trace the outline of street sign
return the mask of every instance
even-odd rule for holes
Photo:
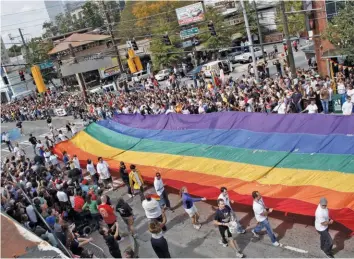
[[[43,63],[41,63],[39,64],[40,70],[42,70],[48,68],[55,66],[54,65],[52,61],[47,61]]]
[[[182,47],[185,48],[193,46],[193,44],[191,40],[187,40],[189,41],[182,42]]]
[[[127,48],[132,48],[132,44],[131,41],[126,41],[126,44]]]
[[[193,28],[181,31],[180,34],[181,39],[185,39],[190,38],[198,34],[199,34],[199,29],[197,27],[193,27]]]

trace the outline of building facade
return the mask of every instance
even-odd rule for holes
[[[318,10],[313,11],[314,17],[314,30],[313,35],[322,35],[325,30],[326,30],[328,22],[335,16],[336,16],[341,8],[345,7],[346,1],[340,0],[342,1],[336,0],[320,0],[316,1],[312,1],[312,8]],[[331,44],[328,40],[321,37],[313,37],[314,44],[314,48],[316,55],[316,59],[318,67],[319,73],[323,76],[330,74],[329,63],[326,57],[325,53],[333,52],[337,48]]]
[[[46,0],[48,1],[44,1],[46,9],[47,12],[50,20],[53,24],[56,24],[56,16],[57,16],[62,13],[65,13],[65,9],[64,5],[62,1],[54,1]]]

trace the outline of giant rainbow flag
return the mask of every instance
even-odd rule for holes
[[[143,116],[139,115],[119,115],[111,120],[104,120],[90,125],[70,140],[56,145],[55,152],[60,156],[65,149],[71,155],[76,154],[84,166],[88,158],[97,161],[97,157],[101,156],[110,164],[111,168],[118,170],[120,161],[136,165],[146,180],[151,182],[157,170],[161,172],[165,183],[174,188],[187,186],[191,194],[216,200],[221,186],[226,186],[232,199],[240,204],[252,205],[251,191],[257,190],[261,193],[267,205],[275,210],[305,215],[313,216],[322,196],[328,199],[331,218],[354,231],[354,116],[344,116],[297,114],[280,115],[274,114],[224,112],[201,115],[186,115],[176,114]]]

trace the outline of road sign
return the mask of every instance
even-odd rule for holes
[[[180,34],[181,39],[184,39],[192,37],[198,34],[199,34],[199,29],[197,27],[193,27],[193,28],[181,31]]]

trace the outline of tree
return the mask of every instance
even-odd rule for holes
[[[8,49],[9,57],[15,57],[19,55],[21,55],[21,51],[22,47],[23,46],[13,45]]]
[[[102,27],[102,26],[104,23],[104,21],[99,11],[99,7],[96,3],[89,1],[82,6],[84,19],[84,23],[85,27],[89,27],[93,28]]]
[[[119,3],[115,1],[108,1],[107,0],[106,5],[111,17],[111,21],[114,22],[119,22],[120,20],[120,8],[121,8]]]
[[[57,35],[59,31],[57,26],[56,26],[51,22],[44,22],[42,26],[42,29],[46,30],[45,31],[45,32],[42,36],[43,38],[47,38],[52,37]]]
[[[333,17],[331,21],[328,22],[328,25],[325,31],[321,36],[326,39],[327,39],[335,46],[336,46],[341,55],[346,56],[348,61],[354,62],[354,20],[353,21],[354,13],[354,4],[349,2],[348,2],[344,8],[339,11],[337,16]]]
[[[299,13],[287,14],[288,22],[288,27],[290,36],[297,36],[302,32],[306,30],[305,19],[305,14],[302,12]],[[285,1],[285,8],[286,12],[297,11],[298,11],[302,10],[303,6],[303,5],[302,1],[294,0],[288,0],[290,1]],[[277,23],[277,29],[281,32],[283,32],[282,15],[280,7],[278,7],[277,10],[277,15],[276,19]]]

